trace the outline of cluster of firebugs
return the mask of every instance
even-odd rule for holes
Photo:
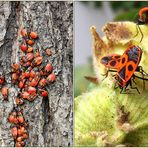
[[[28,123],[26,122],[24,117],[23,115],[23,111],[19,109],[19,106],[24,104],[24,100],[32,101],[39,95],[44,98],[48,97],[48,92],[46,89],[46,85],[48,85],[54,82],[56,78],[56,76],[53,72],[53,68],[51,63],[46,63],[42,60],[44,60],[39,51],[39,49],[33,49],[33,46],[38,38],[38,34],[35,32],[27,32],[27,30],[23,28],[20,32],[20,34],[23,40],[22,41],[19,47],[22,52],[24,53],[22,57],[20,58],[19,63],[13,63],[11,66],[11,79],[13,84],[18,86],[20,91],[19,91],[18,95],[15,99],[15,106],[9,115],[8,120],[12,125],[11,128],[11,132],[15,142],[15,147],[20,147],[25,146],[25,140],[28,138],[29,134],[27,130]],[[5,86],[3,86],[5,82],[5,78],[2,74],[0,77],[0,84],[2,87],[1,91],[3,96],[4,100],[8,101],[9,87]],[[52,56],[52,52],[48,47],[45,51],[48,56]]]
[[[22,110],[18,110],[18,108],[14,108],[12,112],[9,114],[8,121],[12,124],[11,131],[14,141],[15,141],[15,145],[16,147],[20,147],[25,146],[25,141],[29,136],[29,134],[27,130],[28,124],[25,120],[24,115],[23,117],[23,112]]]
[[[139,46],[133,45],[131,45],[124,51],[123,55],[116,54],[112,54],[102,57],[100,62],[108,69],[107,73],[104,75],[108,76],[107,75],[109,71],[114,72],[116,72],[115,79],[116,80],[115,88],[119,87],[121,89],[120,93],[125,93],[122,91],[126,91],[129,84],[131,89],[136,89],[138,93],[140,93],[137,87],[133,87],[132,82],[136,83],[134,82],[135,77],[136,77],[143,80],[144,83],[144,80],[148,80],[148,79],[144,78],[144,76],[148,76],[148,74],[143,70],[142,66],[139,66],[140,61],[142,56],[142,50]],[[143,35],[143,34],[139,26],[139,25],[148,24],[148,7],[143,7],[145,8],[140,9],[139,14],[139,18],[136,26],[137,32],[139,28],[140,33],[141,31],[141,37],[142,35],[140,42],[142,41]],[[136,71],[142,73],[142,77],[137,76],[133,73]],[[119,85],[116,86],[116,83],[117,84]],[[145,83],[142,84],[145,85]]]

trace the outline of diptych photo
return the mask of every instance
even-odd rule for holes
[[[146,1],[0,1],[0,18],[1,22],[0,29],[0,126],[0,146],[3,147],[148,147],[148,80],[148,48],[148,2]]]
[[[73,146],[73,69],[73,2],[48,1],[44,2],[32,1],[20,1],[18,2],[0,2],[0,16],[1,20],[0,31],[0,46],[1,62],[0,73],[1,71],[0,80],[1,94],[0,105],[0,136],[1,134],[0,143],[0,147],[39,147],[62,146],[64,147]]]
[[[148,146],[147,138],[148,136],[148,99],[148,70],[147,66],[148,64],[147,60],[148,52],[147,48],[148,32],[147,24],[148,22],[148,2],[128,1],[110,1],[106,2],[102,1],[93,2],[76,2],[75,5],[75,52],[75,56],[74,93],[75,97],[74,102],[74,145],[84,147],[133,147]]]

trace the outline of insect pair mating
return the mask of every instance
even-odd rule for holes
[[[135,77],[136,77],[143,80],[143,87],[145,88],[145,82],[144,80],[148,80],[148,79],[147,79],[143,77],[147,75],[147,73],[143,70],[142,66],[139,66],[140,61],[142,56],[142,49],[138,46],[132,45],[127,48],[123,54],[124,55],[115,54],[111,54],[106,56],[102,58],[100,62],[108,68],[108,70],[106,74],[104,75],[107,77],[109,71],[112,72],[116,72],[115,79],[116,79],[115,88],[117,88],[117,83],[119,88],[120,86],[121,90],[120,93],[123,93],[123,90],[127,90],[127,88],[130,84],[131,89],[136,89],[138,93],[140,93],[137,87],[133,87],[132,82],[136,83],[134,82]],[[140,77],[134,74],[134,72],[140,72],[142,75],[142,77]]]

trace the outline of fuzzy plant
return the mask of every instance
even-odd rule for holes
[[[102,57],[112,53],[117,53],[122,55],[127,48],[131,45],[135,45],[139,46],[142,50],[142,56],[140,61],[139,66],[142,66],[144,71],[148,73],[148,25],[140,25],[143,34],[143,38],[141,42],[140,42],[142,35],[136,28],[136,24],[132,22],[109,22],[103,27],[103,31],[105,35],[102,39],[96,31],[96,27],[92,26],[90,30],[92,34],[93,42],[93,59],[94,69],[96,73],[98,84],[94,89],[79,96],[75,98],[75,120],[74,124],[75,130],[75,146],[138,146],[148,146],[148,81],[145,81],[145,89],[143,89],[143,80],[141,79],[135,78],[135,87],[137,87],[140,92],[140,95],[136,90],[128,88],[127,94],[120,94],[120,88],[114,89],[115,79],[114,75],[117,74],[109,72],[105,80],[103,74],[107,73],[107,68],[99,62]],[[142,77],[139,72],[135,72],[134,74],[140,77]],[[144,77],[148,79],[148,75]]]

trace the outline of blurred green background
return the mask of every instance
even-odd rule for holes
[[[114,13],[115,15],[113,21],[126,21],[124,20],[132,21],[136,22],[138,17],[138,11],[143,7],[148,7],[148,2],[146,1],[111,1],[107,3],[109,3],[110,7]],[[74,81],[74,95],[75,97],[95,87],[95,84],[91,83],[83,77],[86,76],[95,76],[93,69],[91,54],[90,56],[87,63],[82,65],[76,65],[75,63]],[[83,5],[90,5],[91,7],[93,3],[94,9],[100,9],[102,6],[103,1],[93,1],[89,2],[85,1],[86,2],[82,1]],[[98,20],[100,19],[98,18],[97,18]],[[76,52],[75,54],[77,54]],[[91,5],[90,4],[91,2]],[[85,36],[84,37],[85,39]],[[91,47],[90,48],[91,50]]]

